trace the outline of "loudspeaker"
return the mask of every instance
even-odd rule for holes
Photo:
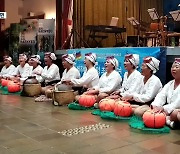
[[[138,36],[127,36],[127,46],[132,47],[137,47],[138,45]],[[139,41],[140,46],[143,46],[143,38],[141,37],[139,37],[140,43]]]

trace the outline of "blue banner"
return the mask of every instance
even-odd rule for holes
[[[84,60],[85,54],[90,52],[98,54],[97,55],[97,59],[98,65],[97,63],[96,68],[98,71],[100,76],[105,72],[105,68],[104,65],[107,56],[114,56],[119,62],[119,66],[117,70],[121,75],[123,78],[123,76],[126,71],[124,68],[124,58],[126,54],[139,54],[140,58],[140,63],[138,69],[140,72],[141,70],[141,65],[144,57],[148,56],[152,56],[155,57],[160,60],[160,69],[157,73],[156,75],[160,78],[163,84],[165,84],[166,76],[166,50],[165,48],[153,47],[152,48],[146,47],[137,47],[131,48],[133,47],[128,48],[126,47],[124,48],[90,48],[76,49],[72,49],[68,50],[68,53],[75,54],[76,56],[76,66],[79,70],[81,74],[81,76],[85,69]]]

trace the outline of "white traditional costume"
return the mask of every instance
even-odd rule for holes
[[[135,69],[129,76],[128,78],[128,72],[125,72],[123,80],[122,87],[120,90],[120,92],[121,96],[125,97],[127,95],[125,94],[130,94],[135,92],[138,93],[140,89],[138,88],[141,80],[142,78],[142,76],[140,72]],[[137,68],[139,64],[139,55],[135,54],[132,54],[131,57],[128,58],[129,62],[133,65],[134,65],[135,68]]]
[[[160,90],[162,89],[162,84],[160,80],[157,76],[153,75],[147,80],[147,81],[144,85],[144,77],[142,77],[138,87],[139,89],[139,93],[136,93],[136,92],[129,95],[129,96],[133,98],[134,101],[141,103],[146,103],[152,101]],[[153,57],[150,57],[151,59],[152,60],[145,64],[153,71],[153,74],[157,72],[158,69],[159,71],[159,65],[160,61]]]
[[[180,85],[177,86],[176,89],[174,89],[175,85],[175,80],[171,80],[173,81],[168,82],[163,88],[161,92],[157,95],[155,99],[152,103],[151,105],[156,106],[162,106],[166,112],[170,114],[173,110],[178,109],[180,109]],[[176,58],[174,63],[180,66],[180,58]]]
[[[113,70],[107,77],[107,72],[104,73],[100,78],[98,86],[99,88],[99,93],[112,93],[114,91],[119,89],[121,85],[122,79],[120,75],[116,70]],[[118,63],[117,59],[113,57],[114,58],[108,58],[107,56],[107,61],[109,61],[115,68],[116,69],[118,67]]]
[[[23,67],[20,65],[17,66],[16,69],[15,75],[20,75],[20,79],[21,85],[24,81],[25,80],[30,76],[31,76],[32,70],[34,68],[27,63],[25,63],[25,65]],[[19,57],[20,58],[25,60],[26,61],[27,60],[27,56],[24,54],[20,54]]]
[[[42,75],[41,75],[45,81],[46,84],[50,83],[48,82],[56,81],[60,80],[59,67],[55,64],[53,63],[48,69],[48,66],[45,66],[42,72]],[[56,60],[57,59],[54,53],[50,53],[50,57],[52,60]]]
[[[159,92],[155,99],[152,103],[151,105],[156,106],[163,106],[164,110],[170,114],[173,110],[180,108],[180,84],[175,90],[174,87],[174,83],[175,81],[173,80],[169,82],[163,87],[163,88],[160,93]]]
[[[68,54],[67,57],[64,58],[68,63],[73,65],[73,67],[71,67],[67,72],[67,69],[65,69],[62,75],[61,81],[66,80],[70,80],[74,78],[75,79],[79,79],[80,77],[80,73],[78,69],[74,66],[75,62],[74,64],[75,58],[73,54]]]
[[[71,81],[73,84],[73,85],[78,87],[79,86],[86,86],[88,88],[93,88],[98,85],[99,79],[98,71],[94,68],[96,67],[94,67],[90,68],[91,69],[85,71],[83,75],[80,79],[71,79]],[[96,62],[96,54],[92,53],[93,54],[87,55],[84,57],[86,58],[91,61],[91,62],[95,64]]]
[[[43,70],[43,69],[40,65],[36,65],[38,66],[32,70],[31,75],[31,76],[35,76],[36,78],[40,83],[43,82],[43,79],[41,75]],[[36,56],[32,56],[30,60],[36,61],[37,63],[41,64],[40,60],[40,56],[38,55],[34,55]]]
[[[161,90],[162,86],[162,84],[160,80],[157,76],[153,75],[152,75],[144,85],[144,78],[145,77],[141,78],[141,81],[138,88],[139,88],[139,93],[134,93],[132,94],[133,100],[137,102],[144,103],[152,101],[160,90]]]
[[[14,73],[15,75],[16,67],[15,66],[11,64],[9,67],[3,66],[3,68],[2,68],[0,73],[0,77],[6,78],[7,77],[13,77]],[[6,57],[5,59],[11,62],[12,62],[12,58],[10,57]]]

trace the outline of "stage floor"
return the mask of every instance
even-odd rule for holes
[[[180,150],[180,130],[171,130],[170,134],[162,134],[158,135],[148,134],[143,134],[131,129],[126,122],[122,122],[102,120],[100,117],[91,115],[90,111],[75,111],[67,109],[67,107],[54,107],[51,103],[39,102],[34,102],[34,99],[25,97],[15,96],[0,95],[0,154],[9,154],[13,153],[18,154],[46,154],[69,153],[85,154],[105,153],[116,154],[120,153],[131,154],[149,154],[161,154],[159,153],[168,154],[178,154]],[[61,131],[68,130],[81,127],[87,129],[89,125],[100,126],[99,129],[79,134],[67,134],[70,136],[62,136]],[[103,128],[104,125],[108,128]]]

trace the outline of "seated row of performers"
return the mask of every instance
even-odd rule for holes
[[[129,54],[125,56],[124,66],[127,71],[124,75],[123,80],[120,75],[116,70],[118,66],[118,61],[115,57],[111,56],[106,58],[105,66],[106,72],[99,78],[98,72],[95,68],[96,62],[96,54],[92,53],[86,54],[84,62],[86,69],[82,77],[81,78],[79,72],[74,65],[75,57],[71,54],[64,55],[62,58],[62,63],[65,69],[62,76],[61,81],[60,79],[59,70],[58,66],[54,64],[54,60],[56,60],[56,57],[54,53],[46,53],[44,61],[46,65],[44,69],[40,67],[40,63],[39,58],[37,55],[32,56],[26,64],[27,58],[24,54],[19,55],[19,64],[16,69],[12,64],[12,60],[11,57],[4,57],[5,66],[2,68],[0,76],[2,78],[9,78],[13,80],[23,81],[27,76],[34,75],[41,82],[45,82],[45,87],[41,88],[43,93],[53,88],[56,83],[56,85],[63,84],[71,85],[74,87],[84,87],[85,91],[84,94],[90,94],[96,95],[97,103],[102,99],[107,97],[129,101],[134,109],[134,113],[138,115],[142,115],[147,109],[148,111],[150,105],[158,111],[162,110],[166,113],[167,117],[167,124],[173,127],[177,124],[173,122],[180,120],[180,96],[180,85],[179,87],[180,79],[180,58],[176,58],[171,68],[171,73],[174,79],[166,84],[163,88],[160,80],[155,74],[159,69],[159,65],[160,61],[153,57],[145,57],[142,64],[141,69],[141,74],[137,69],[139,62],[139,55],[135,54]],[[75,98],[78,99],[78,96]],[[15,69],[15,71],[11,70]],[[97,107],[98,105],[94,105]]]
[[[9,56],[4,56],[4,65],[0,73],[0,78],[4,78],[13,80],[18,81],[22,84],[25,79],[30,76],[35,76],[37,80],[41,83],[43,82],[47,84],[49,84],[52,82],[56,82],[56,83],[60,81],[59,69],[57,65],[53,64],[56,59],[56,57],[54,53],[46,53],[44,60],[45,60],[46,65],[43,69],[40,65],[41,64],[39,55],[34,55],[29,58],[29,61],[25,54],[20,54],[19,57],[19,64],[16,68],[12,63],[12,58]]]

